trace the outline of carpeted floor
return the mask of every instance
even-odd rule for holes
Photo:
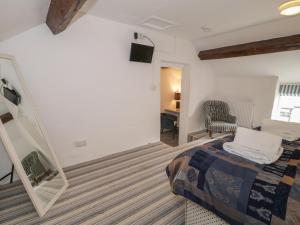
[[[174,148],[161,143],[152,144],[71,167],[65,170],[70,186],[57,202],[43,218],[39,218],[28,196],[20,182],[9,185],[0,186],[0,224],[62,224],[66,225],[71,224],[139,224],[143,225],[150,224],[184,224],[184,200],[171,194],[169,184],[165,172],[166,165],[177,155],[187,149],[194,146],[199,145],[198,141]]]

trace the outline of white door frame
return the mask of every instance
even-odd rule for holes
[[[182,69],[181,91],[180,115],[180,119],[179,124],[180,124],[179,129],[179,145],[181,145],[187,143],[188,135],[188,130],[189,124],[188,117],[189,119],[188,113],[189,109],[190,89],[190,65],[185,63],[177,62],[173,61],[161,60],[160,63],[160,68],[163,67],[179,68]],[[161,92],[159,90],[159,97],[161,96]]]

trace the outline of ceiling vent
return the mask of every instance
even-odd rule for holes
[[[167,29],[176,25],[174,22],[155,16],[153,16],[145,20],[142,24],[144,26],[155,29],[159,30],[163,30]]]

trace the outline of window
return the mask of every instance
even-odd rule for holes
[[[281,84],[279,90],[279,96],[276,116],[278,120],[290,122],[295,122],[300,123],[300,84]]]

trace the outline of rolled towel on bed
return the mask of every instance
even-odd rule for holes
[[[275,135],[265,132],[260,131],[256,131],[244,128],[238,127],[235,138],[233,142],[224,143],[223,147],[225,151],[242,157],[260,164],[269,164],[274,162],[278,160],[284,150],[281,148],[282,138],[279,136]]]
[[[281,155],[283,152],[283,148],[281,147],[279,147],[276,154],[269,154],[260,150],[256,149],[254,149],[241,145],[237,144],[233,142],[227,142],[229,143],[224,143],[223,147],[225,151],[230,152],[228,153],[234,154],[254,162],[261,164],[270,164],[278,160]]]
[[[280,136],[266,132],[262,131],[258,131],[250,129],[239,127],[237,130],[234,140],[235,143],[241,145],[261,151],[264,153],[274,154],[278,153],[278,149],[280,148],[282,143],[282,139]]]

